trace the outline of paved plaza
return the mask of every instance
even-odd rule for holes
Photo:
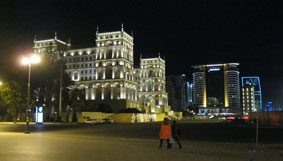
[[[158,128],[160,124],[114,124],[113,125],[81,126],[62,126],[56,125],[48,130],[36,131],[34,128],[31,134],[24,134],[12,128],[16,126],[18,130],[22,130],[24,126],[10,125],[10,130],[3,131],[7,129],[6,125],[0,125],[0,129],[2,128],[2,132],[0,132],[0,161],[134,161],[222,161],[249,161],[249,152],[248,143],[224,142],[199,140],[195,141],[188,139],[182,139],[183,149],[179,149],[175,143],[172,149],[166,149],[165,143],[162,149],[158,149],[159,141],[156,133],[152,133],[153,137],[143,137],[137,134],[142,132],[136,129],[142,129],[146,126],[154,132],[158,131],[154,127]],[[261,144],[259,148],[253,153],[253,161],[278,161],[282,160],[282,144]],[[125,132],[129,130],[130,134],[122,137]],[[137,131],[136,134],[131,130],[133,127]],[[44,124],[39,129],[44,129]],[[129,137],[129,135],[136,135],[136,136]],[[147,132],[141,134],[145,136]]]

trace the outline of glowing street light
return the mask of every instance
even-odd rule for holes
[[[2,83],[0,80],[0,85],[1,87]]]
[[[28,134],[30,133],[29,126],[29,113],[28,115],[29,110],[30,94],[30,85],[31,69],[31,65],[34,64],[38,63],[40,62],[40,58],[39,56],[34,54],[35,55],[29,56],[31,57],[26,57],[22,58],[22,60],[21,61],[23,65],[28,65],[29,69],[28,76],[28,95],[27,102],[26,117],[26,122],[25,133]]]

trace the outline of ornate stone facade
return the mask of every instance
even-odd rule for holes
[[[135,70],[135,80],[138,84],[138,90],[137,88],[139,100],[143,106],[148,106],[150,107],[149,112],[155,113],[155,112],[159,113],[160,112],[168,112],[171,110],[168,106],[168,98],[165,87],[165,60],[161,59],[160,56],[157,58],[140,59],[140,68],[136,69]]]
[[[55,42],[56,46],[61,45],[65,45],[63,57],[67,68],[66,71],[71,77],[75,84],[72,88],[78,88],[85,91],[86,100],[92,100],[97,106],[104,105],[111,106],[115,113],[122,108],[136,108],[141,110],[144,105],[150,105],[159,108],[168,106],[167,94],[165,88],[165,61],[160,58],[145,59],[141,59],[140,69],[134,69],[133,42],[133,37],[128,34],[124,31],[122,26],[121,31],[99,33],[97,30],[96,37],[96,47],[80,49],[70,49],[71,44],[58,40],[57,38],[48,40],[35,41],[34,49],[36,53],[44,54],[46,50],[40,43],[44,43]],[[59,53],[58,48],[54,48],[53,51],[56,55],[60,57],[61,49]],[[155,110],[150,110],[149,112],[155,113]],[[148,103],[154,101],[153,105]]]

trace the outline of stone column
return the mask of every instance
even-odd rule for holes
[[[89,88],[87,86],[85,89],[85,99],[88,100],[89,96]]]
[[[112,79],[115,79],[115,71],[113,66],[112,69]]]
[[[123,79],[124,77],[124,73],[123,68],[120,68],[120,79]]]
[[[95,69],[95,80],[99,79],[98,78],[98,72],[97,71],[99,70]]]
[[[104,100],[104,85],[101,86],[101,92],[102,90],[101,95],[101,99]]]
[[[113,101],[114,97],[113,99],[114,92],[114,88],[111,84],[111,98]]]
[[[115,55],[114,50],[115,48],[112,48],[112,58],[114,58],[114,53]]]
[[[95,58],[97,61],[99,53],[99,49],[96,50],[96,56]]]
[[[94,100],[95,99],[94,88],[91,88],[91,100]]]
[[[146,81],[145,85],[146,89],[145,90],[147,93],[148,89],[148,83]]]
[[[143,84],[144,83],[140,83],[140,92],[144,91],[142,90]]]
[[[133,100],[135,100],[134,93],[134,87],[133,89],[132,87],[131,92],[132,90],[131,95],[132,93],[131,98]]]
[[[106,71],[104,67],[103,69],[103,79],[105,79],[106,75]]]
[[[119,48],[116,48],[116,57],[119,58]]]
[[[125,48],[121,48],[121,55],[123,59],[124,57],[124,50],[123,49]]]
[[[99,59],[102,59],[102,50],[100,50],[99,55]]]
[[[94,100],[96,100],[97,96],[96,95],[96,86],[94,86],[93,91]]]
[[[124,99],[124,87],[122,86],[120,86],[120,99]]]

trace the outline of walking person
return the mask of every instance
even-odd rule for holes
[[[168,118],[164,118],[164,121],[163,121],[159,135],[160,135],[160,144],[159,148],[162,148],[163,142],[163,140],[166,140],[167,142],[167,149],[170,149],[171,148],[171,144],[169,143],[169,139],[170,139],[172,135],[171,124],[169,122]]]
[[[179,147],[179,149],[182,149],[182,146],[178,138],[178,135],[180,135],[180,129],[177,128],[176,121],[174,120],[172,124],[172,136],[174,140],[178,143]]]

